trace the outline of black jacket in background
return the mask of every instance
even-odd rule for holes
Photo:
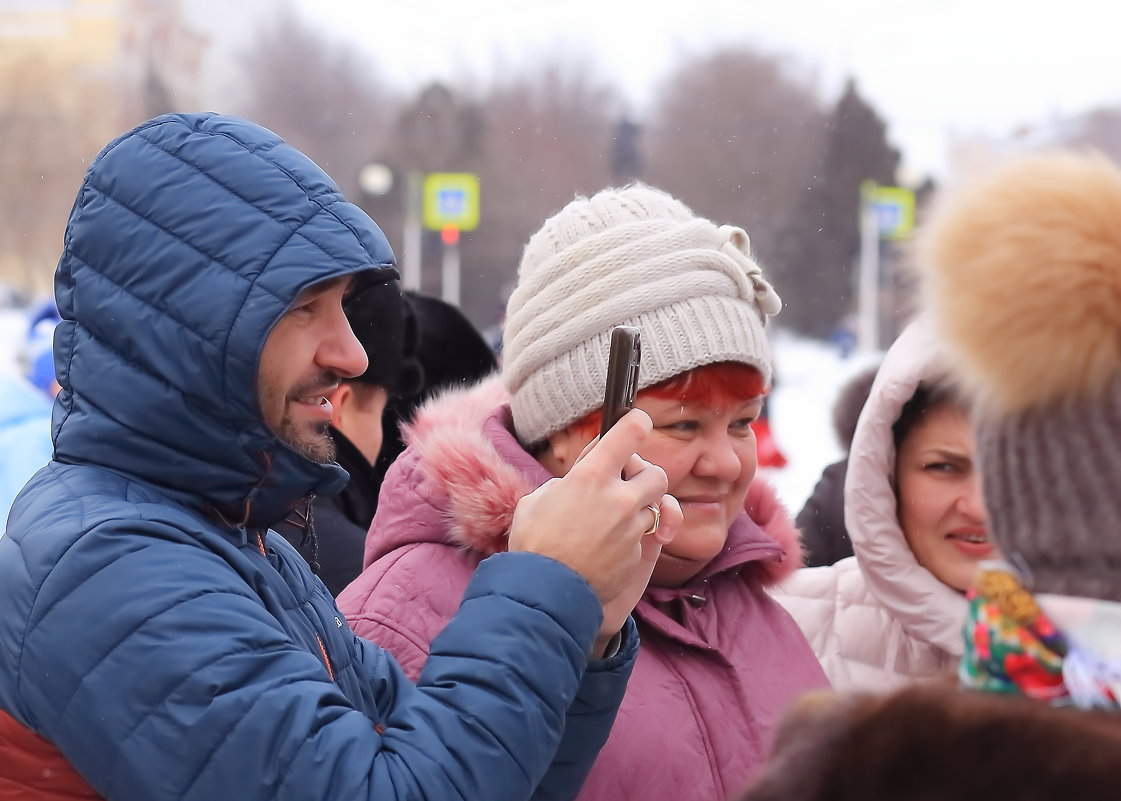
[[[812,494],[796,517],[796,524],[802,534],[802,540],[806,555],[805,563],[807,567],[830,565],[853,554],[852,544],[847,532],[844,519],[844,486],[847,469],[847,458],[825,468]]]
[[[319,563],[318,575],[334,597],[361,573],[365,538],[376,507],[376,495],[378,484],[374,479],[372,467],[354,445],[340,432],[332,428],[331,432],[336,445],[336,460],[350,475],[350,480],[341,492],[334,496],[315,497],[311,506],[311,519],[315,533],[314,537],[288,519],[275,529],[296,548],[309,564]]]

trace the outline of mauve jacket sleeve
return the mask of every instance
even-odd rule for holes
[[[408,548],[385,561],[388,568],[377,562],[340,596],[338,604],[357,634],[385,648],[396,657],[407,675],[422,680],[431,648],[435,648],[456,608],[454,597],[460,596],[472,565],[458,549],[443,546],[428,545]],[[607,659],[589,661],[576,696],[565,715],[564,734],[548,772],[537,788],[533,797],[543,801],[573,797],[583,783],[611,729],[637,655],[639,640],[634,622],[628,618],[617,654]],[[440,580],[421,583],[417,571]]]
[[[23,638],[21,720],[51,740],[104,798],[125,801],[176,799],[345,799],[480,799],[513,801],[574,796],[610,725],[634,658],[635,643],[629,640],[624,658],[589,678],[586,655],[600,623],[600,604],[584,580],[559,562],[531,554],[503,554],[482,563],[469,585],[458,614],[435,641],[418,685],[413,686],[386,652],[351,635],[349,665],[340,660],[335,672],[354,669],[375,714],[357,710],[340,692],[317,656],[292,640],[241,578],[203,549],[161,547],[159,537],[118,531],[85,535],[41,589]],[[59,641],[73,643],[65,660],[54,659]],[[588,714],[568,733],[572,710]]]

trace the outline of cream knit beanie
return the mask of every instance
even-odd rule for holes
[[[611,328],[625,324],[641,328],[642,362],[639,372],[639,390],[703,365],[731,360],[753,366],[770,382],[770,356],[764,328],[767,317],[779,313],[781,301],[750,254],[749,238],[742,229],[705,220],[662,191],[640,184],[603,190],[590,198],[578,197],[545,223],[526,245],[518,272],[518,283],[508,302],[503,343],[503,379],[510,393],[515,432],[524,444],[534,444],[603,405]]]

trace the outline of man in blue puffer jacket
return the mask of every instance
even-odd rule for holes
[[[354,635],[300,555],[269,527],[346,482],[346,473],[331,461],[328,395],[342,378],[362,373],[367,361],[341,309],[344,296],[372,282],[396,279],[392,253],[380,230],[311,161],[263,128],[238,119],[209,114],[161,116],[114,140],[91,165],[70,216],[57,277],[56,368],[61,389],[53,414],[54,458],[17,497],[0,550],[0,797],[145,799],[550,799],[574,796],[609,730],[637,650],[637,637],[628,615],[681,516],[661,470],[633,456],[650,429],[649,418],[632,411],[570,474],[524,500],[510,530],[510,551],[483,562],[415,687],[384,651]]]

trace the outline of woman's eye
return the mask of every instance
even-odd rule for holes
[[[670,431],[686,433],[696,431],[699,426],[696,421],[688,420],[683,421],[678,421],[662,427]]]
[[[731,423],[729,427],[732,430],[742,432],[748,432],[753,430],[752,425],[756,419],[755,417],[746,417],[735,420]]]
[[[957,469],[957,465],[949,462],[934,462],[923,465],[924,471],[937,472],[951,472]]]

